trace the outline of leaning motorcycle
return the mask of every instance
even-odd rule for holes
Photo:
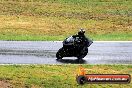
[[[87,55],[88,51],[88,47],[94,42],[92,40],[87,38],[88,42],[87,40],[87,45],[84,46],[82,41],[81,38],[77,37],[69,36],[71,37],[66,38],[63,42],[63,47],[59,49],[57,53],[56,52],[56,57],[57,59],[55,60],[60,60],[64,57],[77,57],[78,60],[81,60]]]

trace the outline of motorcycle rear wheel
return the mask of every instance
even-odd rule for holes
[[[80,61],[81,60],[86,56],[88,52],[88,48],[86,46],[80,53],[77,57]]]

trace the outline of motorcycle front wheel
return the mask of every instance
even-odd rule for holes
[[[63,58],[63,55],[64,51],[63,47],[61,48],[60,48],[56,54],[56,58],[58,59],[55,60],[59,60]]]

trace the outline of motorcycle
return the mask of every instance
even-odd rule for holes
[[[85,45],[81,38],[77,37],[69,36],[71,37],[66,38],[63,42],[63,47],[59,49],[57,53],[56,52],[56,57],[57,59],[55,60],[60,60],[64,57],[77,57],[78,60],[81,60],[87,55],[88,51],[88,47],[94,42],[90,39],[86,38],[87,42],[86,40]]]

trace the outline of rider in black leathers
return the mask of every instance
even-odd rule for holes
[[[84,36],[85,30],[84,29],[80,29],[78,33],[78,35],[74,35],[71,37],[74,37],[76,39],[77,43],[77,45],[87,47],[88,44],[89,46],[88,42],[89,43],[88,37],[87,39],[85,35]]]
[[[89,44],[89,42],[88,38],[85,38],[87,37],[83,34],[85,34],[85,30],[81,28],[78,33],[77,35],[73,35],[72,37],[74,37],[76,42],[75,41],[74,47],[75,45],[76,52],[80,52],[87,48]]]

